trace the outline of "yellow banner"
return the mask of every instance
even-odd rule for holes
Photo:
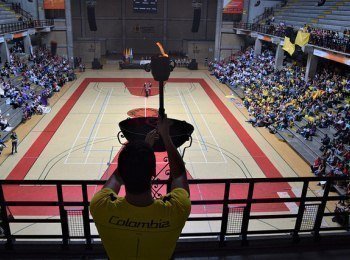
[[[306,33],[306,32],[299,31],[296,38],[295,43],[295,44],[300,46],[301,47],[305,46],[309,42],[310,38],[310,33]]]
[[[291,43],[290,38],[286,37],[285,37],[284,41],[283,50],[284,50],[290,54],[292,56],[295,51],[295,45]]]

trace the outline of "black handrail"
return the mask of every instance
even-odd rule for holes
[[[42,28],[46,26],[52,26],[54,25],[54,21],[52,20],[27,20],[29,21],[25,21],[13,23],[0,24],[0,34],[10,33],[14,32],[21,31],[28,29],[35,28]]]
[[[23,9],[22,8],[20,4],[18,3],[12,3],[10,7],[11,7],[11,8],[15,13],[19,14],[29,20],[29,19],[33,19],[33,18],[32,14],[31,14]]]
[[[225,246],[225,242],[229,236],[238,235],[241,237],[242,244],[246,244],[252,235],[261,235],[282,234],[289,233],[295,241],[299,240],[299,233],[311,234],[317,239],[320,234],[327,235],[329,231],[343,230],[345,235],[350,235],[347,231],[348,227],[335,226],[331,227],[322,227],[321,224],[323,218],[327,216],[335,216],[336,213],[326,211],[326,202],[341,200],[342,196],[329,196],[329,191],[333,182],[345,180],[347,178],[339,177],[321,177],[293,178],[289,177],[287,178],[263,178],[241,179],[215,179],[189,180],[190,188],[194,185],[204,185],[223,184],[219,187],[224,191],[222,197],[214,200],[193,200],[192,205],[222,205],[221,215],[217,216],[201,216],[191,215],[187,222],[200,221],[221,221],[220,231],[183,233],[180,237],[194,237],[199,239],[205,236],[214,237],[221,246]],[[11,247],[16,239],[47,239],[54,238],[61,239],[63,246],[68,247],[70,239],[80,238],[85,240],[85,244],[90,247],[94,238],[98,238],[98,234],[92,235],[89,224],[94,222],[89,215],[88,208],[89,204],[88,193],[88,187],[97,185],[102,186],[106,181],[96,180],[87,181],[73,180],[69,181],[55,180],[0,180],[0,202],[2,223],[2,227],[4,231],[3,237],[6,241],[6,246]],[[55,187],[57,194],[57,199],[49,201],[36,201],[8,200],[3,188],[15,185],[37,185],[41,188],[50,185]],[[288,198],[257,198],[253,195],[256,189],[261,184],[267,185],[277,183],[299,183],[303,185],[302,195]],[[12,233],[10,223],[61,223],[61,234],[51,234],[43,235],[31,234],[25,235]],[[8,217],[11,207],[20,207],[45,207],[50,206],[59,209],[58,218],[53,219],[20,218],[14,216]],[[276,203],[285,203],[288,202],[295,202],[299,205],[299,209],[297,213],[284,212],[275,214],[254,212],[252,215],[252,207],[257,204],[267,203],[271,204]],[[296,219],[294,229],[282,227],[258,230],[249,230],[249,221],[255,219],[287,219]],[[70,233],[66,207],[73,207],[71,206],[82,208],[83,236],[71,236]],[[230,207],[238,205],[244,207],[240,230],[228,231]],[[318,206],[313,226],[309,230],[301,229],[305,210],[309,202],[316,202]],[[63,189],[70,186],[79,187],[83,198],[76,201],[67,201],[63,195]],[[326,181],[325,192],[319,197],[308,194],[309,186],[311,182]],[[243,184],[248,185],[248,191],[244,198],[234,198],[234,192],[237,184]],[[152,184],[157,185],[163,184],[169,185],[168,180],[157,180]]]
[[[264,12],[253,19],[253,23],[258,23],[263,20],[267,18],[272,15],[273,17],[274,13],[274,7],[265,7]]]

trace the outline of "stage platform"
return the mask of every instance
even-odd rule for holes
[[[129,63],[125,63],[121,61],[119,63],[119,68],[120,70],[127,69],[144,69],[145,65],[146,64],[142,64],[142,66],[139,61],[137,62]]]

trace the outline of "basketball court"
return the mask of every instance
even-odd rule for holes
[[[53,104],[51,113],[44,116],[28,131],[28,135],[21,139],[19,153],[14,156],[9,156],[1,163],[1,179],[52,180],[106,180],[117,166],[118,153],[122,146],[118,139],[119,122],[129,117],[144,116],[156,116],[159,103],[157,84],[151,78],[151,74],[143,71],[120,71],[112,66],[101,72],[89,71],[80,75],[77,81],[66,89],[64,94]],[[186,121],[194,126],[192,146],[187,148],[184,157],[189,178],[194,179],[211,179],[291,177],[301,176],[301,168],[305,176],[306,164],[291,151],[286,144],[280,144],[275,140],[245,122],[246,118],[240,101],[234,97],[226,86],[220,84],[205,71],[191,72],[177,68],[171,75],[165,86],[165,109],[168,117]],[[48,200],[57,196],[54,188],[37,186],[14,186],[5,188],[5,195],[14,200]],[[274,183],[259,185],[254,196],[267,198],[292,197],[300,193],[300,187]],[[223,184],[191,186],[191,199],[223,199]],[[57,210],[49,207],[45,210],[25,207],[14,207],[11,212],[17,216],[30,216],[55,217]],[[294,203],[283,203],[271,205],[255,205],[252,212],[295,212],[298,206]],[[219,214],[223,207],[214,206],[194,206],[191,214]],[[157,153],[158,179],[167,179],[165,153]],[[243,198],[247,192],[247,186],[236,185],[231,198]],[[150,97],[145,97],[143,84],[149,81],[153,83]],[[70,200],[80,198],[80,194],[75,193],[73,188],[63,194]],[[89,187],[90,199],[100,187]],[[190,141],[178,150],[183,153],[185,147],[189,145]],[[157,191],[165,192],[163,187]],[[127,141],[119,136],[122,142]]]

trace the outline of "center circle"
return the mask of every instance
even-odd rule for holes
[[[158,109],[152,108],[136,108],[127,112],[127,115],[132,118],[145,117],[158,117]]]

